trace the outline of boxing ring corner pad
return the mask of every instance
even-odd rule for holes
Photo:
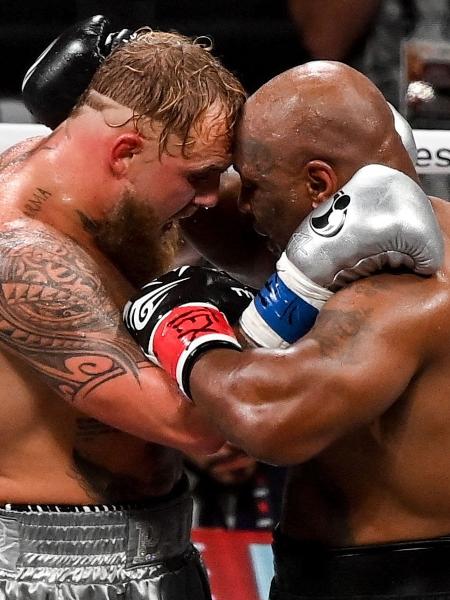
[[[51,131],[48,127],[38,124],[28,124],[6,123],[0,123],[0,152],[6,151],[6,149],[23,140],[32,137],[49,135]]]
[[[416,129],[413,132],[417,148],[417,156],[416,169],[419,174],[450,174],[450,130],[431,130]],[[11,146],[27,138],[47,135],[52,131],[45,126],[40,124],[32,124],[0,123],[0,152],[2,152]]]

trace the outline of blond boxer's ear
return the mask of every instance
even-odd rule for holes
[[[110,167],[115,177],[119,178],[123,177],[127,174],[132,158],[136,155],[142,152],[143,146],[143,141],[141,136],[136,133],[124,133],[116,138],[111,148],[110,157]]]
[[[308,161],[306,168],[306,185],[308,193],[310,197],[312,208],[316,208],[322,202],[326,200],[336,192],[337,188],[337,176],[333,168],[326,162],[319,160]]]

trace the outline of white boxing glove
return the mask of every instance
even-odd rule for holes
[[[421,275],[432,275],[442,265],[444,253],[443,238],[429,199],[417,183],[403,173],[385,166],[373,164],[361,168],[342,189],[312,212],[294,233],[277,265],[277,271],[267,282],[241,316],[240,326],[247,339],[255,345],[266,347],[285,347],[298,340],[312,327],[320,309],[332,293],[352,281],[385,269],[403,267]]]

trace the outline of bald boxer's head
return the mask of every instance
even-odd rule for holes
[[[362,74],[344,64],[327,61],[315,61],[286,71],[265,84],[247,100],[238,130],[235,151],[235,164],[242,177],[243,188],[241,200],[243,207],[252,211],[258,231],[269,236],[279,249],[283,248],[296,227],[315,206],[332,195],[364,165],[378,163],[393,167],[416,179],[414,167],[395,129],[393,115],[381,92]]]

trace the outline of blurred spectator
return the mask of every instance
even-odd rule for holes
[[[313,3],[303,0],[288,0],[291,14],[297,27],[304,46],[314,59],[327,59],[345,62],[364,72],[380,88],[391,103],[398,107],[399,103],[399,80],[400,46],[401,40],[410,35],[414,29],[416,12],[413,0],[337,0],[317,0]],[[423,0],[428,3],[435,0]]]
[[[251,530],[271,530],[279,518],[284,477],[284,469],[259,463],[231,444],[227,444],[214,455],[190,455],[186,457],[186,465],[192,488],[195,503],[194,516],[194,527],[220,527],[228,529]]]
[[[359,42],[365,38],[374,18],[379,10],[382,0],[316,0],[312,2],[305,0],[288,0],[290,13],[298,29],[302,41],[306,49],[314,59],[323,59],[347,62],[352,57]]]
[[[38,3],[26,0],[21,2],[0,2],[0,52],[9,59],[4,62],[1,96],[20,99],[22,79],[27,69],[50,42],[66,28],[76,22],[96,14],[103,14],[109,18],[116,29],[137,28],[143,25],[149,25],[156,29],[175,30],[188,35],[207,35],[212,38],[215,52],[226,66],[235,72],[250,93],[263,83],[278,73],[303,61],[305,57],[298,40],[295,28],[288,14],[285,2],[274,2],[270,0],[216,0],[212,3],[208,0],[162,0],[76,0],[70,3],[62,3],[55,0],[42,0]]]
[[[450,0],[317,0],[313,3],[306,0],[288,0],[290,12],[298,30],[302,43],[313,59],[328,59],[346,62],[366,74],[379,88],[388,100],[404,114],[414,129],[450,129]],[[448,198],[450,177],[446,175],[427,175],[420,178],[428,194]]]
[[[303,0],[288,0],[291,15],[298,29],[303,45],[314,59],[322,59],[339,60],[350,64],[363,72],[381,89],[388,100],[398,108],[400,102],[399,93],[400,87],[401,45],[404,40],[412,37],[425,40],[450,39],[450,3],[445,0],[317,0],[313,3]]]

